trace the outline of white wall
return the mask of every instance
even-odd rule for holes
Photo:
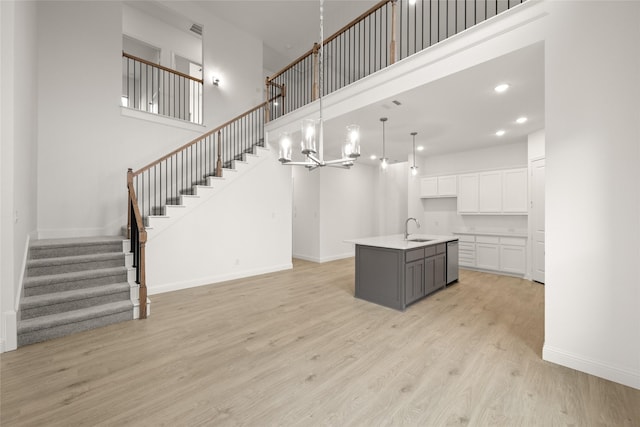
[[[528,161],[530,162],[536,158],[540,158],[545,156],[545,133],[544,129],[543,129],[528,135],[527,145]]]
[[[638,43],[640,39],[640,2],[549,2],[549,25],[545,45],[546,97],[546,244],[545,341],[543,357],[547,360],[640,388],[640,201],[640,54]]]
[[[194,35],[188,33],[153,17],[146,13],[128,4],[123,4],[122,9],[122,33],[153,46],[161,49],[160,60],[160,64],[170,68],[174,67],[173,60],[173,53],[196,63],[202,64],[202,39]]]
[[[200,10],[197,5],[169,2],[168,6],[179,8],[182,14],[195,16],[208,29],[203,36],[205,79],[209,83],[213,68],[220,67],[230,72],[227,81],[221,88],[205,83],[205,127],[192,126],[188,129],[174,126],[169,118],[161,124],[121,115],[120,98],[121,90],[122,2],[38,2],[38,80],[39,92],[38,115],[38,228],[40,237],[60,237],[119,233],[126,220],[125,176],[128,167],[139,168],[205,132],[207,128],[216,126],[256,105],[256,99],[260,100],[261,86],[262,43]]]
[[[266,152],[261,149],[260,160],[253,159],[249,168],[243,170],[217,193],[197,207],[187,208],[189,212],[179,220],[155,235],[150,233],[146,251],[147,269],[147,286],[150,294],[158,293],[291,268],[291,189],[291,171],[277,163],[276,152]]]
[[[368,165],[356,163],[350,170],[331,168],[321,169],[320,204],[320,258],[322,262],[340,258],[354,256],[354,245],[342,242],[346,239],[369,237],[375,235],[375,220],[377,216],[374,201],[377,190],[373,184],[378,169]]]
[[[522,231],[526,232],[527,226],[527,217],[523,215],[457,215],[457,198],[420,199],[419,194],[420,180],[422,176],[447,175],[486,170],[526,167],[527,163],[527,141],[473,150],[446,154],[435,156],[417,156],[417,162],[421,175],[409,178],[409,212],[421,221],[422,227],[419,231],[428,234],[445,235],[462,228],[473,228],[479,230]]]
[[[292,253],[294,257],[307,260],[319,261],[321,257],[320,252],[320,171],[309,171],[305,168],[301,167],[291,167],[293,187],[293,242]]]
[[[0,154],[2,184],[1,188],[0,255],[1,265],[0,282],[0,351],[16,349],[16,301],[20,293],[20,286],[29,239],[35,233],[37,208],[36,189],[37,163],[36,158],[36,130],[38,123],[36,109],[38,98],[36,72],[38,65],[35,33],[31,30],[36,26],[36,4],[31,2],[0,2],[0,30],[2,56],[0,68],[0,98],[1,136],[2,142]]]
[[[377,169],[368,165],[357,163],[349,170],[326,167],[312,172],[300,167],[293,167],[293,257],[318,262],[325,262],[355,255],[353,245],[344,243],[344,239],[375,236],[379,213],[375,203],[378,186],[376,179]]]
[[[378,213],[377,220],[377,230],[376,235],[387,235],[400,234],[404,232],[404,225],[408,215],[408,197],[407,176],[410,175],[408,162],[402,162],[400,163],[390,164],[384,172],[380,167],[375,167],[377,180],[377,187],[375,191],[376,201],[376,208]]]

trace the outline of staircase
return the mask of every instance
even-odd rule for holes
[[[58,239],[39,240],[32,243],[29,253],[18,320],[18,347],[136,318],[137,286],[131,278],[131,257],[128,253],[128,242],[120,237],[94,237],[90,238]]]
[[[180,192],[178,197],[166,199],[166,204],[151,208],[151,215],[145,217],[145,228],[149,234],[150,240],[175,221],[192,211],[196,207],[210,199],[214,195],[224,191],[227,186],[243,173],[253,168],[268,157],[269,149],[263,147],[261,142],[252,146],[234,159],[224,163],[221,176],[206,175],[203,180],[194,182],[190,187]]]

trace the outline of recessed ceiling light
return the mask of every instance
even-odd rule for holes
[[[377,156],[375,155],[371,155],[370,158],[372,160],[376,160],[377,158]]]
[[[506,91],[510,87],[509,84],[504,83],[496,86],[494,89],[497,93],[502,93]]]
[[[422,151],[424,150],[424,146],[420,146],[422,145],[416,147],[417,152],[418,151]]]
[[[498,136],[502,136],[506,133],[505,130],[498,130],[495,134]]]
[[[519,124],[522,124],[528,121],[527,117],[520,117],[515,121]]]

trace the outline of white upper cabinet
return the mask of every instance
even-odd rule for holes
[[[491,172],[487,172],[479,173],[479,184],[478,189],[479,197],[479,213],[502,213],[502,171],[493,171]]]
[[[458,177],[458,214],[528,214],[527,204],[528,196],[527,172],[526,168],[491,171],[460,175]]]
[[[466,174],[458,176],[458,213],[478,213],[478,174]]]
[[[420,185],[420,197],[423,198],[434,197],[438,197],[438,181],[437,177],[429,177],[427,178],[421,178]]]
[[[527,169],[523,169],[503,170],[502,203],[502,210],[506,213],[522,213],[526,214],[528,212],[527,205],[528,196],[527,189]]]
[[[420,197],[423,198],[450,197],[455,197],[457,194],[457,175],[451,175],[449,176],[427,177],[420,180]]]
[[[438,193],[440,197],[453,197],[457,196],[457,175],[451,175],[449,176],[438,176]]]

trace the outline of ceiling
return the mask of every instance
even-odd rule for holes
[[[346,125],[357,124],[361,127],[361,162],[371,162],[369,155],[382,156],[382,125],[379,118],[388,117],[385,127],[386,156],[392,161],[406,161],[412,149],[411,132],[417,132],[416,145],[425,147],[423,152],[417,152],[418,156],[436,155],[524,141],[529,134],[544,127],[544,48],[541,43],[492,60],[407,92],[401,93],[325,123],[325,157],[334,158],[340,156],[340,146],[344,138]],[[495,93],[495,85],[505,82],[511,86],[505,93]],[[526,124],[516,124],[516,118],[527,117]],[[501,129],[506,133],[499,137],[495,132]],[[397,105],[392,101],[397,101],[402,105]]]
[[[312,48],[314,43],[319,41],[320,25],[320,2],[309,0],[242,0],[220,1],[197,1],[200,6],[211,13],[263,41],[264,47],[264,68],[274,74]],[[324,30],[325,38],[334,33],[355,18],[376,4],[379,0],[324,0]]]

